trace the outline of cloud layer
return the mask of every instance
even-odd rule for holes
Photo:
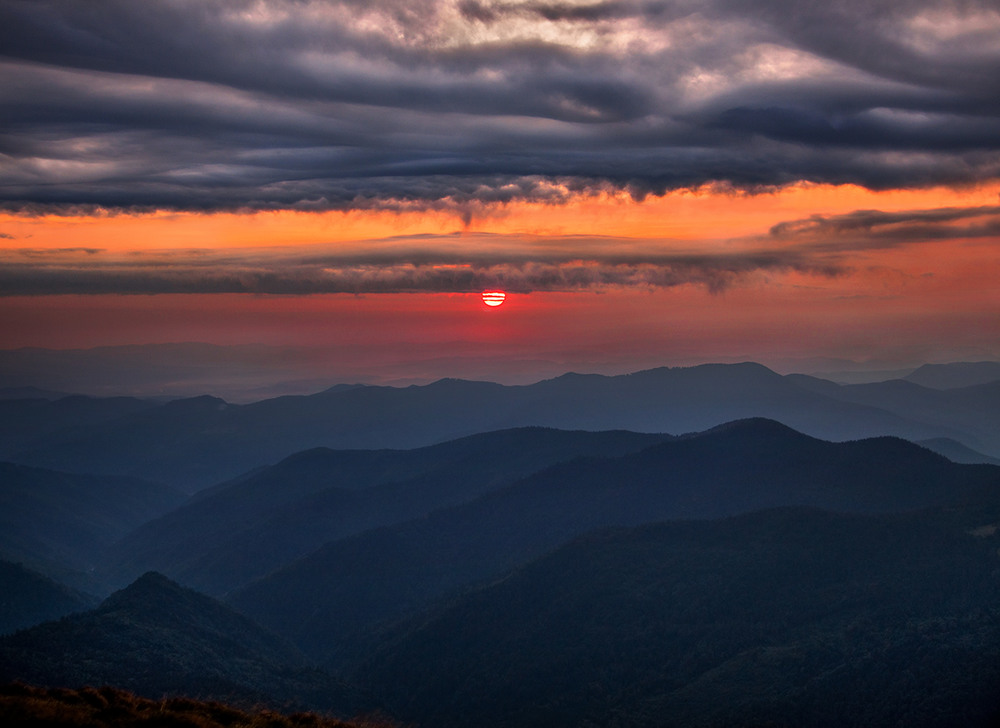
[[[0,252],[0,295],[210,293],[304,294],[331,293],[472,292],[498,287],[513,292],[589,290],[618,287],[655,289],[694,284],[716,293],[759,276],[792,272],[829,278],[851,272],[864,252],[941,241],[992,244],[1000,235],[1000,206],[890,212],[872,210],[834,216],[816,216],[777,224],[765,235],[728,241],[714,252],[692,250],[677,242],[592,236],[538,238],[488,234],[425,235],[369,241],[353,245],[288,247],[244,250],[182,250],[118,253],[92,248],[41,249],[23,248]]]
[[[609,0],[595,2],[343,0],[109,0],[5,0],[0,9],[0,209],[25,213],[114,210],[451,209],[468,214],[481,206],[520,200],[561,201],[578,192],[624,190],[638,197],[708,184],[753,189],[803,181],[859,184],[875,189],[969,183],[1000,178],[1000,15],[993,0],[826,0]]]

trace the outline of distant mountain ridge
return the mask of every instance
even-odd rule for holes
[[[131,415],[158,406],[155,402],[125,397],[99,398],[70,395],[54,399],[39,397],[0,400],[0,459],[8,459],[22,449],[50,437],[61,438],[86,433],[91,427]]]
[[[24,386],[18,387],[0,387],[0,400],[34,399],[53,400],[62,399],[73,395],[68,392],[58,392],[39,388],[32,386]]]
[[[592,430],[624,430],[681,434],[748,417],[767,417],[814,436],[837,441],[888,434],[913,440],[948,437],[987,455],[1000,456],[1000,388],[999,382],[952,390],[930,390],[908,381],[846,386],[798,375],[782,376],[756,363],[710,364],[685,368],[662,368],[618,376],[569,374],[523,387],[455,380],[402,388],[367,386],[336,387],[315,395],[281,397],[245,405],[233,405],[212,397],[199,397],[162,404],[144,403],[114,417],[98,419],[84,426],[68,424],[57,431],[41,430],[7,450],[9,460],[56,469],[140,476],[195,491],[309,448],[366,449],[420,447],[478,433],[523,426]],[[15,412],[0,402],[0,428],[14,429]]]
[[[664,440],[668,436],[618,432],[573,432],[540,428],[524,428],[475,435],[415,450],[335,451],[323,448],[298,453],[270,467],[213,488],[178,509],[135,530],[111,549],[111,580],[128,580],[145,570],[157,569],[208,593],[220,595],[261,576],[334,540],[373,528],[416,518],[438,508],[465,502],[558,462],[582,456],[625,454]]]
[[[956,463],[971,464],[985,464],[1000,465],[1000,458],[993,458],[982,454],[950,438],[935,438],[927,440],[923,440],[916,443],[946,457]]]
[[[54,578],[85,590],[90,586],[87,575],[102,561],[105,549],[137,526],[174,508],[183,500],[182,494],[166,485],[130,477],[84,475],[0,462],[0,558],[19,561]]]
[[[1000,493],[1000,469],[986,465],[958,465],[929,450],[892,437],[835,444],[811,438],[771,420],[753,419],[731,423],[700,433],[669,440],[632,454],[611,458],[586,458],[558,464],[472,502],[437,511],[423,518],[337,541],[233,593],[227,601],[317,656],[339,659],[342,645],[384,620],[393,619],[478,582],[486,580],[592,529],[682,518],[710,519],[781,506],[808,506],[852,512],[892,512],[990,499]]]
[[[1000,380],[1000,362],[986,361],[978,362],[958,362],[946,364],[924,364],[903,378],[925,387],[940,389],[949,389],[972,386],[994,382]]]

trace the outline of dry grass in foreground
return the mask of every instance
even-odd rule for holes
[[[66,726],[94,728],[170,728],[174,727],[195,728],[394,728],[394,724],[381,718],[343,721],[310,713],[284,714],[265,709],[246,711],[221,703],[178,697],[151,700],[111,687],[70,689],[33,687],[21,684],[0,685],[0,725],[11,726],[57,727]]]

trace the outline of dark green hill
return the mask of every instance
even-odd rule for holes
[[[96,601],[22,565],[0,560],[0,634],[9,633],[70,614],[92,608]]]
[[[145,477],[166,482],[191,492],[275,462],[295,452],[321,446],[342,449],[415,448],[483,432],[527,426],[575,429],[682,433],[705,429],[734,419],[760,416],[775,419],[806,433],[836,441],[887,434],[912,439],[951,437],[989,454],[1000,451],[996,413],[982,396],[974,400],[931,390],[933,407],[925,407],[924,397],[917,408],[924,420],[881,408],[881,400],[855,396],[830,383],[831,391],[803,384],[807,380],[781,376],[761,365],[747,363],[728,365],[715,364],[684,368],[662,368],[615,377],[571,374],[525,386],[503,386],[486,382],[443,380],[424,386],[396,387],[338,387],[314,395],[281,397],[238,406],[208,396],[179,400],[90,425],[47,434],[24,445],[11,460],[31,465],[81,472],[102,472]],[[978,429],[973,435],[961,430],[965,423]],[[886,406],[901,404],[888,396]]]
[[[996,510],[989,515],[920,513],[902,516],[861,517],[795,509],[781,509],[712,522],[677,522],[589,535],[438,611],[401,625],[357,674],[376,687],[398,717],[433,726],[716,726],[991,726],[1000,715],[1000,535],[971,535],[969,526],[998,518]]]
[[[637,453],[614,458],[580,459],[554,466],[473,502],[432,513],[428,517],[333,542],[313,554],[235,592],[229,602],[319,657],[342,659],[353,635],[365,633],[381,620],[393,619],[422,608],[446,595],[491,578],[590,530],[615,525],[633,525],[676,518],[713,518],[780,506],[801,505],[857,512],[891,512],[965,501],[1000,492],[1000,467],[959,465],[925,449],[892,437],[835,444],[810,438],[770,420],[745,420],[653,446]]]
[[[58,580],[78,587],[88,583],[78,574],[93,571],[108,546],[141,524],[164,513],[182,501],[183,495],[167,486],[133,478],[74,474],[0,462],[0,553],[4,559],[21,562]]]
[[[318,449],[296,454],[276,465],[199,495],[189,504],[143,526],[113,547],[112,554],[114,579],[125,582],[152,568],[210,594],[223,594],[311,552],[330,540],[417,517],[441,507],[468,501],[555,463],[584,455],[621,455],[663,441],[668,436],[618,432],[570,432],[539,428],[526,428],[477,435],[416,450],[340,451]]]
[[[311,707],[350,715],[359,707],[358,694],[324,673],[311,668],[298,650],[215,600],[179,585],[151,571],[123,590],[113,594],[95,610],[70,616],[0,639],[0,681],[18,680],[41,685],[74,687],[112,684],[149,697],[180,695],[232,700],[245,704],[265,703],[272,706]]]

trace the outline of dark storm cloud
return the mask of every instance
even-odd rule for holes
[[[638,197],[707,183],[751,190],[802,181],[860,184],[875,189],[970,183],[1000,177],[1000,16],[993,2],[732,0],[620,2],[446,2],[278,0],[103,0],[6,0],[0,9],[0,209],[30,214],[87,210],[386,209],[440,208],[468,214],[478,206],[521,200],[560,202],[575,191],[624,190]]]

